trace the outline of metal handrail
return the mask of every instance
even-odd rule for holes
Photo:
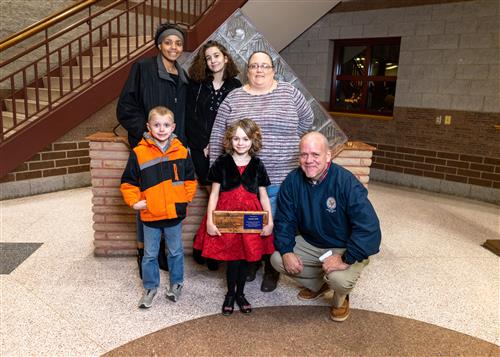
[[[0,42],[2,51],[9,48],[9,55],[2,56],[7,59],[0,64],[0,68],[6,75],[0,79],[0,87],[2,95],[0,106],[0,144],[9,137],[17,135],[20,130],[24,130],[52,110],[54,104],[69,96],[115,70],[117,65],[152,48],[155,28],[161,22],[175,22],[189,30],[198,19],[214,4],[215,0],[120,0],[111,2],[96,10],[91,9],[103,0],[84,0],[70,8],[38,22],[20,32],[8,37]],[[22,43],[30,44],[24,50],[14,53],[18,47],[12,46]],[[64,21],[72,23],[61,29]],[[41,32],[44,38],[33,37]],[[191,10],[188,14],[177,11],[179,7],[180,11]],[[32,59],[38,51],[38,58]]]
[[[82,1],[63,10],[44,19],[39,21],[16,33],[0,41],[0,52],[15,45],[40,32],[72,16],[98,2],[102,0],[82,0]]]

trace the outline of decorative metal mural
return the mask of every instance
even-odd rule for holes
[[[205,41],[214,40],[219,42],[227,48],[241,72],[239,78],[243,84],[246,82],[246,72],[247,60],[252,53],[259,50],[263,50],[270,54],[275,65],[275,79],[290,83],[302,92],[314,112],[314,118],[312,130],[321,132],[328,138],[330,146],[335,152],[347,141],[347,136],[338,126],[325,109],[318,103],[301,82],[294,72],[278,53],[240,10],[237,10]],[[183,63],[183,67],[187,70],[191,64],[195,55],[204,44],[203,42]]]

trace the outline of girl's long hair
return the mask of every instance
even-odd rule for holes
[[[197,82],[202,82],[209,78],[213,78],[212,73],[208,67],[206,62],[205,55],[206,50],[211,47],[216,47],[220,50],[223,55],[227,57],[227,62],[225,66],[223,77],[224,80],[231,78],[236,77],[240,72],[233,59],[229,52],[223,45],[216,41],[210,40],[199,50],[194,59],[191,65],[188,70],[190,78]]]

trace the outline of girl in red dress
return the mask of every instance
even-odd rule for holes
[[[244,294],[244,287],[250,262],[260,261],[262,255],[274,253],[274,248],[272,232],[273,224],[269,199],[266,190],[270,183],[266,170],[261,160],[254,155],[260,150],[262,143],[262,138],[260,129],[256,123],[250,119],[242,119],[232,123],[226,131],[224,139],[224,146],[226,153],[217,158],[209,170],[208,180],[212,182],[212,188],[208,203],[206,220],[202,222],[195,239],[194,248],[202,250],[202,256],[227,262],[226,278],[228,290],[222,308],[223,315],[229,315],[233,312],[235,300],[241,312],[250,313],[252,309]],[[264,226],[261,233],[220,233],[212,218],[213,210],[238,211],[268,211],[268,224]]]

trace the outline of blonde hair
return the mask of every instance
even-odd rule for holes
[[[241,119],[234,122],[228,127],[225,133],[223,140],[223,145],[226,152],[227,153],[231,154],[235,151],[232,145],[232,140],[238,128],[241,128],[252,142],[252,145],[249,151],[249,156],[254,156],[262,147],[262,136],[260,127],[251,119],[245,118],[246,119]]]
[[[173,123],[175,123],[174,114],[171,110],[166,107],[162,106],[156,106],[149,111],[148,118],[148,122],[150,122],[152,118],[152,116],[156,114],[156,115],[163,116],[167,116],[171,119]]]

